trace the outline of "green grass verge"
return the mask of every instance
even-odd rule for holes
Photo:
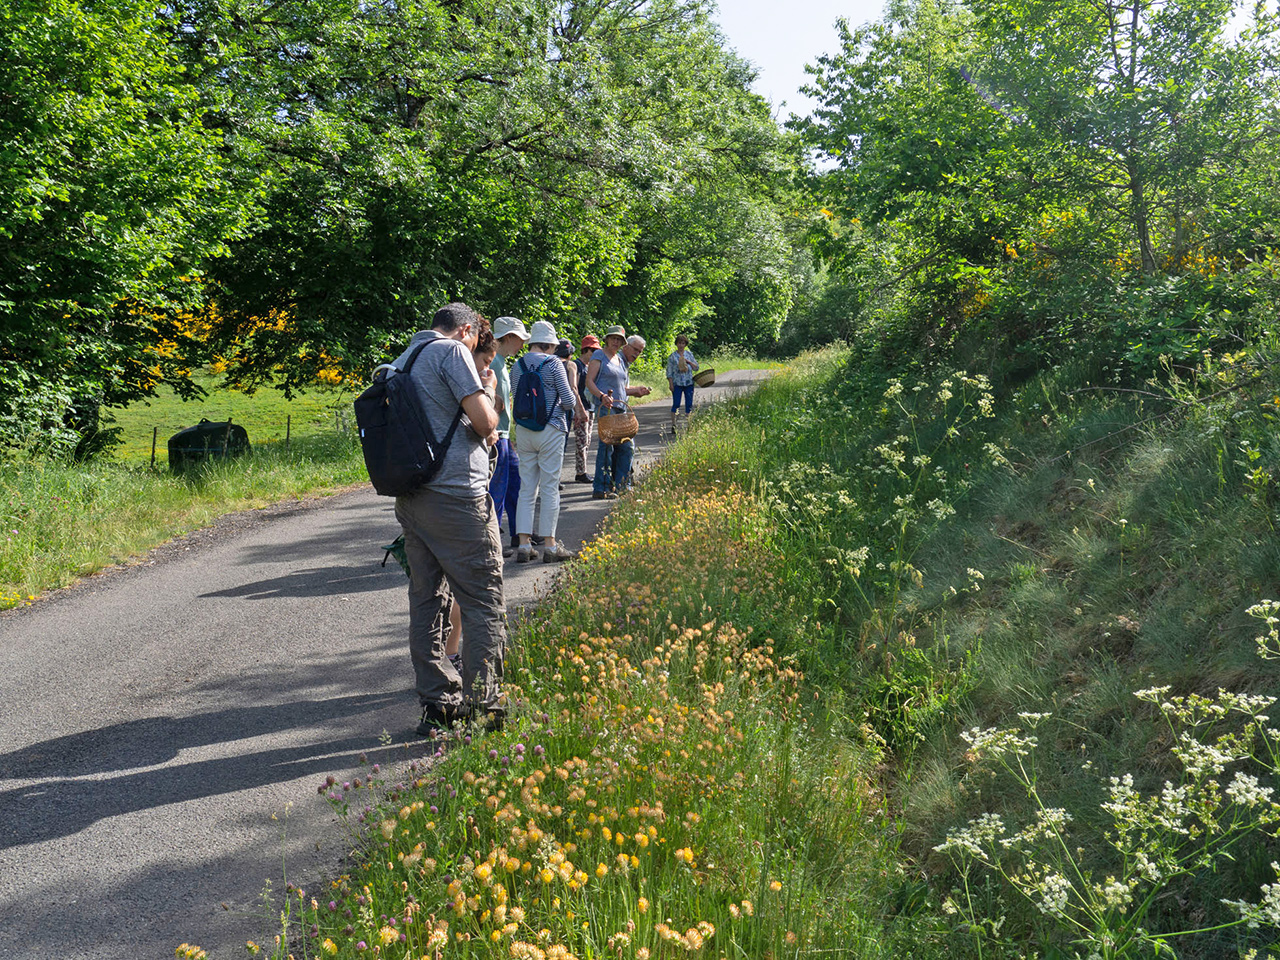
[[[1176,381],[1138,393],[1096,388],[1075,371],[1058,368],[1011,390],[965,374],[936,371],[894,380],[868,351],[860,364],[811,357],[809,377],[773,379],[752,396],[714,411],[701,426],[733,441],[735,468],[766,505],[779,544],[803,579],[819,647],[808,678],[828,691],[838,689],[887,746],[892,804],[898,811],[905,871],[931,878],[929,896],[950,950],[971,956],[1152,956],[1163,941],[1187,957],[1219,957],[1270,946],[1276,920],[1256,904],[1275,890],[1277,737],[1264,715],[1280,679],[1274,660],[1261,660],[1254,640],[1264,629],[1246,610],[1280,590],[1275,482],[1280,456],[1274,429],[1280,373],[1265,354],[1204,370],[1196,389]]]
[[[167,464],[167,441],[172,435],[205,419],[216,422],[230,420],[244,427],[253,445],[283,442],[288,431],[292,439],[331,432],[339,425],[350,422],[351,391],[319,387],[287,400],[278,390],[266,388],[251,394],[219,387],[219,377],[198,371],[192,379],[209,392],[203,399],[183,401],[167,387],[160,387],[159,396],[111,412],[111,425],[120,429],[120,444],[112,448],[111,455],[114,460],[128,464],[150,463],[154,429],[156,438],[156,462],[159,467]]]
[[[84,464],[22,461],[0,464],[0,609],[31,602],[40,592],[69,584],[74,579],[146,552],[157,544],[210,523],[220,515],[294,497],[327,492],[366,479],[360,450],[352,435],[328,432],[298,439],[286,451],[281,444],[256,446],[250,455],[205,467],[188,475],[173,475],[166,470],[104,462]]]

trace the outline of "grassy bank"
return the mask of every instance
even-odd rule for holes
[[[353,826],[355,867],[321,887],[291,894],[281,955],[586,957],[751,956],[1224,957],[1269,947],[1278,921],[1274,789],[1280,746],[1265,714],[1277,685],[1278,607],[1250,608],[1280,587],[1272,481],[1280,450],[1270,437],[1279,384],[1265,356],[1142,392],[1092,388],[1083,372],[1058,369],[1008,389],[973,375],[934,371],[900,379],[831,351],[796,364],[749,396],[711,410],[618,510],[539,616],[519,629],[508,668],[513,717],[502,734],[453,739],[432,762],[319,788]]]
[[[15,461],[0,465],[0,609],[31,602],[40,592],[69,584],[72,580],[143,553],[159,543],[205,525],[224,513],[260,507],[278,500],[331,491],[366,478],[359,447],[351,434],[327,432],[295,440],[287,451],[281,444],[256,446],[250,455],[205,467],[187,475],[173,475],[166,470],[107,462],[81,464],[53,461]]]
[[[1251,608],[1280,589],[1274,480],[1280,456],[1274,433],[1280,378],[1272,357],[1261,353],[1205,362],[1195,377],[1123,387],[1092,370],[1055,368],[1013,387],[975,375],[937,369],[896,377],[877,368],[873,352],[866,363],[817,365],[808,383],[772,384],[704,428],[733,437],[786,556],[821,575],[811,589],[812,616],[826,623],[810,682],[843,693],[851,717],[862,716],[886,744],[888,794],[900,828],[904,869],[929,881],[929,899],[954,947],[976,956],[1151,956],[1166,947],[1185,957],[1222,957],[1270,946],[1280,914],[1258,903],[1275,895],[1277,732],[1268,725],[1267,709],[1280,684],[1273,655],[1254,642],[1268,627]]]
[[[244,427],[253,445],[283,442],[287,438],[300,438],[329,433],[350,420],[351,391],[320,386],[287,400],[278,390],[265,388],[249,394],[220,387],[218,375],[196,371],[192,379],[207,391],[207,395],[200,400],[182,401],[167,387],[161,387],[159,396],[111,412],[112,425],[120,430],[120,444],[111,450],[112,459],[125,464],[136,465],[150,462],[154,429],[156,440],[156,463],[162,467],[167,464],[167,442],[170,436],[205,419],[215,422],[230,420]]]

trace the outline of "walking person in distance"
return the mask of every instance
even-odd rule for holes
[[[686,423],[692,410],[694,386],[693,375],[698,369],[699,364],[688,349],[688,337],[684,334],[679,334],[675,339],[675,349],[667,359],[666,366],[666,374],[671,390],[672,398],[670,431],[675,435],[677,415],[682,397],[684,401]]]

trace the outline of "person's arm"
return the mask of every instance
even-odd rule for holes
[[[496,439],[496,429],[498,418],[493,405],[496,383],[496,374],[490,369],[476,371],[469,351],[458,341],[441,348],[453,354],[446,358],[441,373],[443,383],[457,399],[472,433],[490,443]]]
[[[690,367],[693,371],[697,371],[699,369],[699,365],[691,352],[686,351],[686,359]]]
[[[464,413],[470,421],[472,430],[480,437],[489,438],[496,430],[498,423],[498,415],[493,406],[493,397],[492,372],[489,370],[490,382],[486,388],[462,399],[461,404]]]
[[[567,411],[573,410],[573,423],[585,422],[586,414],[577,390],[577,370],[571,361],[565,362],[561,360],[560,365],[562,372],[560,379],[568,389],[561,393],[560,406]],[[560,382],[557,382],[556,388],[560,390]]]
[[[556,364],[559,368],[559,373],[553,377],[554,387],[558,394],[559,400],[559,406],[566,410],[573,409],[577,404],[577,397],[575,377],[571,377],[571,373],[564,361],[556,359]]]
[[[596,383],[596,379],[602,362],[594,358],[589,363],[586,376],[587,382],[588,393],[602,403],[604,403],[606,394],[598,390]]]

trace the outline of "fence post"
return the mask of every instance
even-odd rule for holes
[[[158,426],[153,426],[153,438],[152,440],[150,466],[153,470],[155,466]]]
[[[288,414],[286,420],[286,453],[288,453],[290,449],[291,429],[291,414]]]

